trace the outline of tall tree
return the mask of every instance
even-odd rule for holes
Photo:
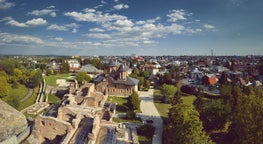
[[[263,98],[259,97],[254,94],[248,95],[242,94],[244,95],[240,95],[237,99],[236,108],[234,112],[233,113],[232,123],[230,127],[230,133],[231,135],[234,139],[233,143],[236,144],[244,144],[251,143],[258,144],[262,143],[263,139],[263,121],[262,117],[263,111]]]
[[[165,99],[164,101],[167,102],[165,101],[169,100],[169,102],[173,102],[172,101],[177,91],[177,88],[175,86],[171,85],[163,84],[161,89],[161,93],[162,93]]]
[[[204,127],[206,131],[209,131],[216,130],[224,128],[225,125],[228,120],[229,120],[231,112],[231,108],[229,103],[225,104],[222,100],[213,100],[207,103],[206,104],[200,114],[201,115],[201,119],[203,122]]]
[[[61,72],[62,73],[68,73],[69,71],[69,65],[67,61],[63,60],[62,59]]]
[[[127,103],[128,107],[132,110],[140,110],[140,105],[141,99],[140,101],[139,94],[137,92],[133,92],[133,94],[131,94],[128,98],[128,102]]]
[[[9,95],[9,85],[8,85],[6,77],[2,76],[0,76],[0,98],[4,97]]]
[[[35,70],[31,71],[31,73],[29,79],[28,86],[34,88],[39,85],[42,81],[43,80],[42,73],[40,69]]]
[[[203,130],[202,122],[200,121],[199,117],[199,113],[192,107],[188,105],[181,103],[175,105],[169,110],[168,117],[168,122],[164,130],[164,139],[163,143],[170,144],[190,144],[194,143],[199,144],[199,143],[206,144],[213,143]]]

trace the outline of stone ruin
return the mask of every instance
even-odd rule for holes
[[[57,116],[53,117],[49,116],[38,115],[35,120],[35,125],[32,132],[31,136],[27,140],[28,143],[77,143],[76,141],[79,134],[82,131],[83,127],[88,127],[85,129],[89,129],[85,135],[86,135],[85,141],[89,143],[93,143],[96,141],[96,137],[99,130],[99,125],[104,113],[104,105],[107,99],[107,94],[96,91],[94,84],[90,83],[86,83],[79,88],[71,87],[70,89],[70,93],[64,95],[62,100],[58,109]]]
[[[48,116],[38,115],[35,120],[35,125],[31,135],[26,142],[31,144],[40,143],[61,143],[65,144],[70,143],[81,143],[94,144],[107,143],[111,144],[116,143],[138,143],[136,132],[136,128],[127,126],[118,124],[111,121],[115,114],[116,104],[111,102],[106,102],[108,96],[106,91],[104,93],[96,91],[94,84],[90,83],[86,83],[78,88],[71,85],[69,94],[65,94],[58,108],[56,116]]]

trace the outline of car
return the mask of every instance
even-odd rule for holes
[[[154,122],[153,120],[149,119],[148,120],[147,118],[146,123],[151,124],[155,123]]]

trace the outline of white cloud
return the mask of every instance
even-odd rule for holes
[[[20,23],[15,20],[11,19],[10,20],[9,19],[7,23],[6,21],[6,24],[17,27],[27,27],[29,26],[24,23]]]
[[[63,38],[59,37],[55,37],[54,40],[59,41],[63,41]]]
[[[108,34],[98,33],[91,33],[90,34],[86,34],[84,35],[91,38],[104,39],[109,39],[112,37]]]
[[[68,24],[61,25],[53,24],[51,25],[46,29],[49,30],[64,31],[69,31],[67,30],[72,29],[72,33],[76,33],[77,32],[77,28],[80,27],[75,23],[72,23]]]
[[[42,44],[43,42],[40,38],[32,36],[24,35],[11,34],[7,33],[0,33],[0,41],[4,43],[29,43]]]
[[[50,15],[52,17],[56,17],[56,13],[55,12],[51,12]]]
[[[68,29],[68,28],[64,26],[60,26],[55,24],[50,25],[47,29],[50,30],[63,31],[67,31]]]
[[[36,18],[38,19],[33,18],[35,19],[29,20],[25,23],[28,25],[37,26],[46,25],[47,23],[47,21],[41,18]]]
[[[77,29],[75,28],[73,28],[72,31],[72,33],[77,33]]]
[[[34,10],[28,13],[28,14],[38,16],[50,15],[52,17],[56,17],[56,14],[55,10],[56,12],[55,8],[54,10],[55,6],[50,6],[45,9],[39,10]]]
[[[85,10],[85,13],[79,12],[74,12],[76,11],[70,12],[63,13],[65,14],[63,15],[67,16],[71,17],[77,21],[96,22],[101,23],[102,23],[118,20],[124,20],[128,18],[125,16],[120,15],[116,14],[103,13],[99,11],[94,12],[89,10]]]
[[[50,9],[54,9],[56,7],[53,5],[49,6],[46,8]]]
[[[48,22],[45,20],[41,18],[35,18],[27,21],[23,23],[22,21],[22,23],[15,20],[11,17],[7,17],[2,20],[3,21],[7,21],[6,24],[13,26],[20,27],[24,27],[39,26],[46,25]]]
[[[128,9],[130,7],[126,4],[118,4],[112,7],[115,9],[118,10],[124,9]]]
[[[203,27],[208,30],[212,30],[215,29],[215,26],[208,24],[204,24]]]
[[[93,28],[88,30],[91,32],[105,32],[105,30],[100,28]]]
[[[83,10],[84,12],[89,13],[93,13],[97,11],[94,9],[87,8]]]
[[[171,10],[169,14],[167,14],[167,18],[168,17],[170,18],[166,21],[171,22],[175,22],[179,20],[187,20],[187,18],[185,16],[187,15],[185,11],[186,10],[181,9],[179,10]]]
[[[6,0],[0,0],[0,9],[8,9],[15,6],[15,3],[9,2]]]
[[[114,24],[119,27],[132,27],[133,26],[133,22],[129,20],[117,20]]]

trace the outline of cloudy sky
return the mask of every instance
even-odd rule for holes
[[[4,54],[43,55],[47,54],[64,55],[130,55],[134,53],[138,55],[210,55],[212,48],[215,55],[238,55],[263,54],[263,0],[101,0],[68,0],[62,1],[56,0],[0,0],[0,54]]]

